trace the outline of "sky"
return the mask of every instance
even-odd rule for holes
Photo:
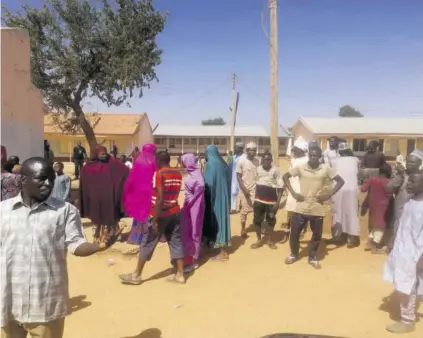
[[[336,117],[340,106],[350,104],[368,117],[402,117],[423,116],[423,0],[278,0],[279,86],[279,122],[285,126],[291,126],[300,116],[327,117]],[[162,64],[156,69],[160,82],[153,82],[150,89],[145,89],[143,97],[129,100],[131,106],[109,107],[94,99],[86,103],[85,110],[103,113],[136,113],[147,112],[152,123],[173,124],[200,124],[201,120],[216,117],[230,118],[232,72],[237,74],[236,88],[240,93],[237,124],[270,126],[270,50],[268,38],[269,22],[268,0],[156,0],[152,2],[159,11],[167,11],[169,15],[164,31],[158,38],[159,47],[163,49]],[[41,0],[3,0],[2,4],[14,12],[24,2],[35,8],[40,6]]]

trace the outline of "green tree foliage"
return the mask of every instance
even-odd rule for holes
[[[215,118],[209,119],[201,121],[202,125],[209,126],[217,126],[226,125],[226,121],[221,117],[217,117]]]
[[[363,115],[362,113],[351,106],[350,105],[346,105],[339,108],[339,113],[337,114],[341,117],[363,117]]]
[[[91,147],[96,146],[96,139],[93,127],[83,110],[83,103],[86,98],[96,97],[109,106],[119,106],[132,97],[136,90],[141,98],[143,87],[149,87],[151,81],[157,80],[155,69],[161,62],[161,52],[156,43],[156,37],[164,28],[166,16],[154,9],[151,0],[104,0],[93,2],[89,0],[43,0],[43,8],[33,9],[26,5],[22,6],[23,12],[13,13],[4,8],[3,22],[8,26],[26,29],[30,37],[31,71],[32,82],[41,91],[48,109],[53,115],[53,120],[62,130],[71,132],[79,129],[83,131]]]

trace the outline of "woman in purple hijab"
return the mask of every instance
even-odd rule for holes
[[[186,257],[185,261],[186,265],[185,272],[191,271],[199,267],[197,262],[199,257],[202,237],[202,229],[205,205],[204,202],[204,197],[205,185],[201,170],[197,166],[196,156],[193,154],[186,154],[181,157],[182,164],[188,173],[184,180],[185,190],[185,197],[182,212],[182,220],[181,235]]]
[[[124,188],[123,201],[124,208],[126,215],[133,218],[132,228],[128,238],[127,243],[140,246],[143,235],[148,229],[149,216],[152,205],[153,180],[156,169],[156,157],[155,159],[156,147],[152,144],[145,144],[134,162],[133,167]]]

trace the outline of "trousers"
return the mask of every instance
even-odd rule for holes
[[[28,335],[32,338],[63,338],[64,326],[65,318],[61,318],[47,323],[21,323],[14,321],[7,323],[1,330],[1,338],[26,338]]]
[[[306,215],[297,213],[293,213],[291,220],[290,243],[291,254],[296,257],[298,257],[299,253],[300,244],[299,244],[301,232],[303,231],[309,221],[312,232],[312,237],[310,242],[309,251],[309,258],[315,258],[322,238],[323,228],[323,217],[321,216]]]

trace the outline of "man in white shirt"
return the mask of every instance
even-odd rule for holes
[[[31,337],[48,338],[62,338],[64,328],[64,319],[70,312],[69,304],[68,277],[66,260],[68,251],[77,256],[88,256],[103,250],[112,244],[117,238],[109,238],[107,246],[101,248],[96,244],[91,244],[86,241],[79,212],[73,205],[50,196],[54,184],[55,174],[48,160],[41,158],[30,158],[23,163],[22,168],[23,181],[22,192],[18,196],[1,202],[0,207],[1,220],[0,227],[0,284],[1,302],[0,325],[2,338],[26,337],[29,332]]]

